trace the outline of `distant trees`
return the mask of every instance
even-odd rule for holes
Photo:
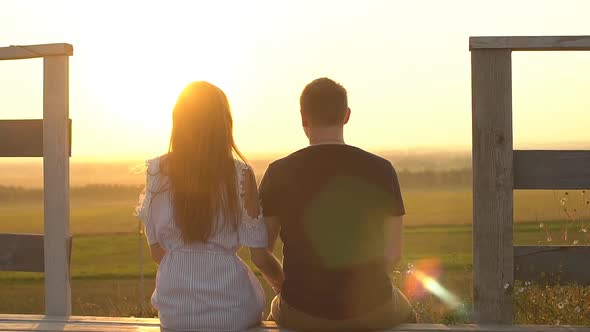
[[[0,204],[5,202],[24,201],[41,201],[43,198],[43,189],[26,189],[21,187],[5,186],[0,186]]]
[[[402,188],[409,189],[450,189],[471,188],[472,180],[472,173],[471,169],[461,169],[457,170],[437,171],[432,170],[416,171],[402,170],[398,172],[398,177]]]
[[[99,197],[107,197],[110,199],[119,199],[126,200],[138,198],[140,193],[143,189],[142,186],[120,185],[87,185],[80,187],[72,187],[70,191],[72,199],[93,199]],[[0,204],[7,202],[26,201],[43,201],[43,189],[39,188],[27,188],[11,186],[0,186]]]
[[[404,190],[421,189],[471,189],[472,173],[471,169],[443,170],[445,171],[427,170],[411,171],[406,169],[398,170],[397,173],[401,185]],[[107,197],[110,199],[119,199],[123,200],[136,199],[143,189],[143,185],[104,185],[90,185],[75,187],[71,187],[71,195],[72,199],[91,199],[99,197]],[[0,204],[8,202],[25,201],[42,201],[43,197],[43,190],[40,188],[33,189],[13,186],[4,186],[0,185]],[[257,181],[261,180],[263,174],[257,174]]]

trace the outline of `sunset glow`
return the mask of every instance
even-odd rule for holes
[[[524,1],[520,2],[420,1],[373,1],[369,2],[305,1],[282,3],[267,1],[173,1],[162,3],[139,1],[2,1],[0,18],[0,46],[66,42],[74,45],[74,55],[70,61],[70,110],[74,130],[73,157],[116,158],[144,158],[165,152],[168,141],[171,109],[178,93],[191,80],[208,80],[226,91],[232,105],[238,145],[248,154],[283,154],[303,146],[307,143],[300,127],[298,97],[305,84],[318,77],[329,76],[348,88],[352,118],[346,129],[347,142],[373,151],[422,148],[469,150],[471,144],[470,57],[467,44],[469,35],[575,35],[590,33],[585,14],[590,11],[590,4],[584,1],[552,2]],[[515,53],[513,60],[515,146],[520,147],[542,147],[557,143],[573,147],[584,142],[584,132],[590,125],[590,99],[584,92],[590,81],[590,53],[565,54],[558,53]],[[0,62],[0,119],[41,117],[41,60]]]

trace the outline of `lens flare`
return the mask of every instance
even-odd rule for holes
[[[434,259],[420,261],[416,265],[416,267],[409,270],[405,285],[406,287],[406,294],[411,298],[415,299],[423,297],[427,292],[432,294],[437,297],[452,309],[458,309],[461,305],[460,300],[453,294],[445,288],[436,280],[440,274],[440,264],[438,260]]]
[[[431,293],[439,298],[451,308],[454,309],[460,307],[461,303],[457,297],[449,291],[442,286],[438,281],[431,277],[420,271],[415,271],[414,275],[418,281],[422,284],[423,287]]]

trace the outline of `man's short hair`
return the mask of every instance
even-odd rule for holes
[[[320,78],[313,81],[306,86],[301,94],[300,101],[301,112],[305,113],[311,126],[322,127],[343,125],[348,108],[347,97],[347,91],[342,85],[328,78]]]

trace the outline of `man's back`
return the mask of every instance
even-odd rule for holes
[[[339,144],[324,144],[307,147],[271,164],[261,184],[260,192],[264,215],[268,217],[277,217],[280,223],[283,244],[285,281],[281,295],[288,304],[311,315],[332,319],[342,319],[368,312],[391,299],[392,289],[385,267],[386,238],[384,223],[386,217],[404,215],[404,209],[398,182],[394,169],[388,161],[355,147]]]

